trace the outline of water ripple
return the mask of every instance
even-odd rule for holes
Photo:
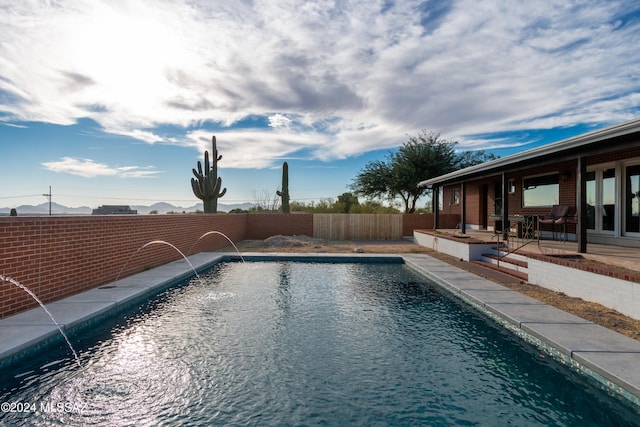
[[[78,337],[85,371],[81,373],[67,358],[54,355],[25,364],[18,375],[4,376],[0,400],[75,403],[83,405],[81,412],[68,411],[27,414],[3,414],[8,425],[272,425],[620,425],[631,424],[638,416],[576,377],[569,369],[539,357],[539,353],[401,266],[335,264],[262,263],[251,265],[224,264],[186,286],[175,287],[146,304],[142,312],[120,318]]]

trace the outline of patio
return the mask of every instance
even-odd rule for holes
[[[511,251],[545,255],[580,255],[585,258],[620,267],[640,272],[640,248],[635,248],[601,244],[587,243],[587,253],[578,253],[578,242],[542,239],[539,241],[536,239],[524,239],[510,236],[507,242]],[[491,231],[477,230],[466,230],[465,234],[471,238],[488,242],[496,242],[499,235]],[[455,229],[438,229],[439,233],[459,236],[461,234],[459,230]]]

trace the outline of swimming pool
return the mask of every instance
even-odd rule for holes
[[[118,316],[73,338],[86,369],[79,371],[62,346],[59,353],[42,354],[1,375],[0,402],[34,403],[36,412],[5,412],[3,422],[20,424],[171,425],[186,423],[193,425],[400,425],[635,425],[637,414],[562,364],[543,356],[540,352],[403,265],[263,262],[219,264],[200,279],[170,289],[145,303],[141,310]]]

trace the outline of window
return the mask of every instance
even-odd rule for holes
[[[611,231],[615,230],[616,206],[615,201],[616,177],[614,168],[610,168],[602,171],[602,206],[604,211],[602,225],[602,229]]]
[[[509,194],[514,194],[516,191],[516,186],[515,181],[514,179],[510,179],[508,182],[508,190]]]
[[[599,165],[586,173],[587,230],[592,230],[597,233],[615,231],[617,218],[619,207],[616,206],[617,181],[616,176],[616,169],[608,165]]]
[[[453,188],[452,191],[452,204],[455,205],[460,203],[460,189],[458,188]]]
[[[640,164],[626,167],[625,175],[626,179],[625,212],[625,231],[636,233],[640,232]]]
[[[523,180],[523,207],[544,207],[558,204],[559,198],[559,176],[557,172],[553,174],[540,176],[526,177]]]
[[[502,186],[500,182],[494,184],[494,215],[501,215],[502,213]]]
[[[595,210],[597,194],[596,187],[596,175],[595,171],[591,171],[586,173],[586,191],[587,213],[587,229],[594,230],[596,226],[596,212]]]

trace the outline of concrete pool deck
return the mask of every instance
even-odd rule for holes
[[[347,254],[325,253],[245,253],[241,256],[246,260],[293,260],[338,262],[342,261],[375,262],[401,262],[435,282],[450,292],[483,312],[524,339],[538,346],[556,358],[595,378],[612,391],[640,407],[640,342],[548,305],[469,272],[454,267],[427,254]],[[176,284],[193,275],[192,267],[182,259],[90,290],[46,305],[48,309],[65,332],[87,325]],[[12,364],[28,353],[61,338],[56,326],[41,307],[32,309],[0,320],[0,368]],[[189,261],[195,270],[202,271],[230,258],[238,259],[238,253],[209,252],[190,256]]]

